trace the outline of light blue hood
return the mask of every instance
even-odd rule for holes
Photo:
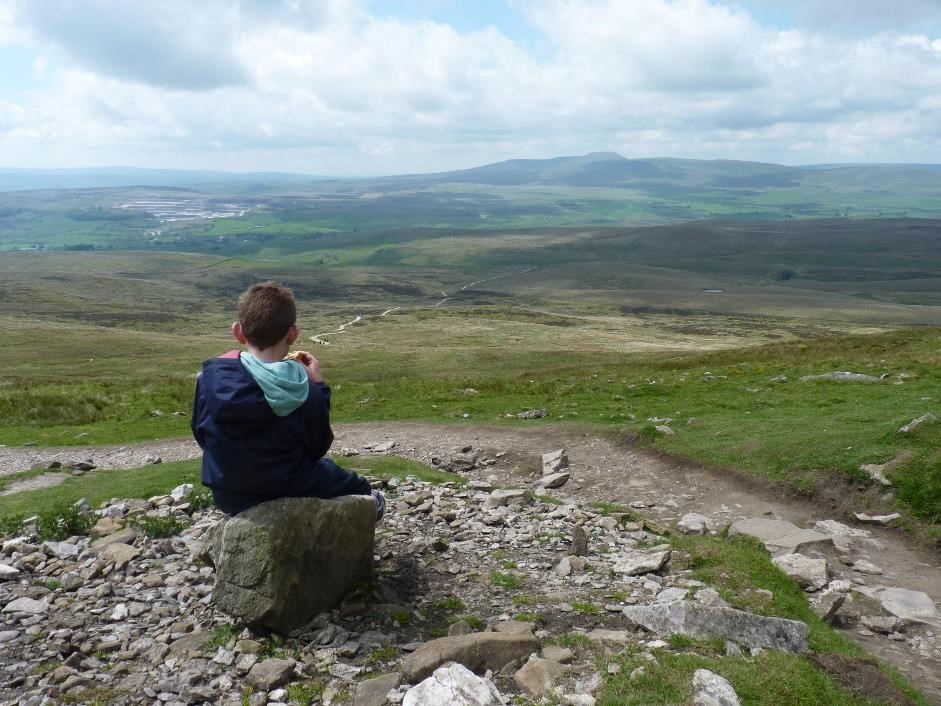
[[[239,357],[242,364],[252,376],[261,389],[267,402],[276,416],[281,417],[287,416],[305,402],[309,393],[309,383],[307,373],[301,364],[293,360],[272,362],[262,361],[250,353],[242,352]]]

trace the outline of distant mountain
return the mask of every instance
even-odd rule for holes
[[[124,167],[107,167],[103,168],[43,169],[0,168],[0,191],[50,189],[128,187],[135,186],[183,187],[208,184],[308,182],[322,178],[308,175],[272,172],[236,173],[217,171],[135,168]]]

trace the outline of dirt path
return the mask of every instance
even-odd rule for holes
[[[432,457],[444,457],[461,447],[472,446],[476,452],[493,458],[499,451],[507,454],[494,466],[478,468],[473,475],[495,478],[500,483],[530,486],[540,475],[541,453],[566,447],[571,463],[572,480],[554,495],[590,502],[645,503],[640,513],[669,526],[687,512],[698,512],[728,523],[746,517],[774,517],[806,527],[821,519],[847,519],[825,514],[808,504],[780,497],[741,479],[624,446],[595,433],[587,433],[569,425],[553,424],[523,428],[514,428],[408,423],[372,423],[336,426],[335,452],[344,447],[362,449],[390,441],[397,443],[391,452],[428,463]],[[885,572],[880,576],[860,576],[831,556],[829,563],[835,576],[870,586],[899,586],[927,593],[941,606],[941,569],[935,556],[913,544],[908,537],[894,530],[867,526],[874,533],[870,551],[856,555],[877,564]],[[0,476],[53,460],[90,460],[100,468],[129,468],[146,464],[148,458],[159,456],[165,461],[196,457],[200,451],[190,439],[129,446],[67,449],[0,448]],[[915,644],[849,630],[847,635],[910,677],[934,701],[941,704],[941,650],[937,641],[938,628],[913,627],[907,633],[918,637]]]

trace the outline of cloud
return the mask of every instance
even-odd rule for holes
[[[45,57],[48,88],[37,88],[29,102],[4,104],[0,124],[0,149],[7,159],[37,159],[136,163],[236,169],[279,169],[338,174],[384,173],[452,168],[517,156],[536,157],[614,148],[630,156],[662,155],[815,162],[843,159],[941,161],[934,96],[941,95],[941,43],[921,33],[883,32],[851,37],[797,27],[783,31],[763,24],[741,7],[713,0],[519,0],[518,6],[539,36],[539,47],[516,40],[495,28],[461,32],[445,22],[373,16],[352,0],[301,1],[207,0],[198,3],[47,0],[18,5],[37,52]]]
[[[230,20],[234,7],[212,0],[190,3],[179,0],[137,0],[130,2],[119,0],[44,0],[40,3],[26,0],[18,5],[20,14],[40,39],[52,41],[70,54],[79,64],[104,75],[171,89],[202,90],[246,83],[246,73],[230,51]]]

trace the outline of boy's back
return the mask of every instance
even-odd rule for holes
[[[240,299],[240,321],[232,326],[239,342],[247,343],[250,352],[240,354],[236,351],[204,362],[197,384],[191,425],[194,437],[203,449],[202,482],[211,488],[217,505],[225,512],[237,513],[263,501],[283,497],[310,496],[327,498],[350,494],[371,494],[371,486],[367,480],[338,466],[325,456],[333,440],[329,419],[330,388],[319,378],[319,364],[309,353],[304,363],[280,360],[297,337],[297,328],[292,322],[287,333],[262,349],[242,335],[242,303]],[[259,296],[289,297],[290,316],[284,320],[293,322],[293,294],[276,283],[265,283],[252,288],[242,296],[243,301],[259,289]]]

